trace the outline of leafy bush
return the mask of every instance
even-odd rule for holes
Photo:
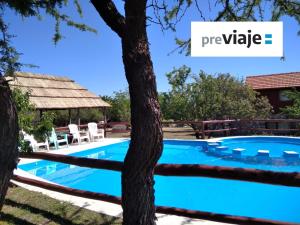
[[[32,133],[33,129],[33,123],[35,115],[34,114],[35,106],[29,101],[30,92],[27,92],[23,93],[20,89],[16,88],[14,88],[12,92],[13,97],[16,107],[18,115],[18,118],[19,128],[27,133]]]
[[[41,121],[38,121],[34,127],[33,132],[33,134],[36,140],[42,142],[46,140],[48,138],[51,131],[53,127],[53,121],[55,117],[55,114],[52,112],[44,112],[40,120]]]
[[[35,112],[35,106],[31,103],[29,98],[30,92],[23,93],[21,89],[16,88],[12,91],[13,95],[14,101],[16,105],[18,117],[19,129],[29,134],[33,134],[37,141],[45,141],[53,126],[54,113],[50,112],[45,112],[40,120],[37,119],[37,115]],[[21,134],[19,140],[19,145],[20,151],[27,152],[33,151],[30,146],[28,142],[24,140],[24,138]]]
[[[33,151],[32,147],[31,147],[29,142],[25,140],[20,138],[19,143],[19,150],[20,152],[24,152],[28,153],[33,152]]]
[[[291,102],[292,100],[292,105],[281,108],[281,111],[289,118],[300,118],[300,92],[296,90],[288,90],[284,92],[284,94]]]

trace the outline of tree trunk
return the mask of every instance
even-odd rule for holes
[[[0,77],[0,211],[4,203],[4,199],[8,188],[9,182],[12,176],[14,168],[16,168],[18,156],[17,141],[18,143],[18,126],[16,110],[8,84],[3,77]]]
[[[129,90],[131,102],[131,141],[124,163],[122,174],[122,193],[123,225],[155,225],[154,182],[153,175],[155,166],[162,153],[162,144],[163,136],[160,118],[161,116],[156,87],[156,83],[149,48],[146,27],[146,6],[147,0],[125,0],[125,17],[119,13],[112,0],[91,0],[101,17],[112,30],[121,38],[122,42],[123,60],[126,76],[129,86]]]
[[[124,166],[122,174],[122,192],[123,222],[124,225],[155,225],[154,184],[153,174],[155,166],[162,153],[162,140],[163,138],[160,117],[160,112],[155,77],[148,44],[148,40],[146,30],[146,0],[125,1],[126,34],[122,39],[123,59],[125,70],[127,80],[128,80],[131,103],[131,124],[132,126],[130,146],[124,162]]]

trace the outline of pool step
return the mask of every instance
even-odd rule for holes
[[[228,146],[219,146],[215,147],[216,151],[224,151],[228,150]]]
[[[258,150],[257,152],[257,156],[264,157],[269,157],[269,155],[270,151],[268,150]]]
[[[209,142],[207,143],[208,151],[214,151],[217,146],[219,146],[219,144],[215,142]]]
[[[287,159],[298,159],[299,157],[299,153],[295,151],[291,151],[287,150],[283,152],[283,157]]]
[[[219,144],[215,142],[212,142],[208,143],[209,148],[210,147],[214,147],[219,146]]]
[[[243,152],[247,149],[241,148],[236,148],[232,150],[233,157],[234,156],[241,156],[242,155],[242,151]]]

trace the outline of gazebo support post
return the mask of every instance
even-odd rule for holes
[[[107,122],[106,111],[106,107],[103,107],[99,109],[102,111],[104,122],[103,126],[104,132],[104,137],[106,137],[106,130]]]
[[[78,107],[76,115],[76,120],[78,124],[80,130],[80,110]]]
[[[102,110],[104,122],[106,125],[107,121],[106,112],[106,107],[103,107]]]
[[[39,111],[39,118],[41,121],[43,114],[43,110],[41,108]]]
[[[71,109],[68,109],[68,116],[69,124],[73,123],[72,122],[71,117]]]

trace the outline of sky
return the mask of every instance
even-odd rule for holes
[[[98,34],[80,31],[62,24],[61,31],[64,37],[56,46],[52,41],[55,23],[54,19],[46,16],[41,20],[33,17],[29,18],[22,18],[11,11],[6,11],[5,19],[9,26],[9,32],[17,36],[11,42],[21,54],[21,63],[37,64],[38,68],[23,68],[22,71],[29,72],[63,76],[69,77],[96,94],[101,95],[112,95],[114,91],[125,90],[127,86],[122,59],[121,44],[120,38],[105,24],[89,1],[80,1],[83,9],[83,18],[79,17],[74,6],[69,6],[63,10],[75,20],[84,23],[96,29]],[[197,73],[202,70],[210,74],[229,73],[242,80],[249,75],[269,74],[300,71],[300,62],[299,58],[300,48],[300,37],[297,33],[300,27],[295,21],[289,18],[283,18],[284,26],[284,47],[285,61],[275,57],[213,57],[192,57],[177,53],[168,54],[177,47],[174,42],[175,37],[186,39],[190,37],[190,21],[201,21],[200,15],[195,9],[191,9],[185,16],[183,20],[178,24],[176,32],[169,31],[163,32],[157,24],[151,24],[147,28],[151,54],[159,92],[168,91],[170,87],[166,78],[165,74],[183,65],[191,67],[193,72]],[[204,13],[207,19],[214,17],[213,12],[209,11],[207,1],[201,1]],[[123,12],[122,1],[116,1],[121,12]]]

